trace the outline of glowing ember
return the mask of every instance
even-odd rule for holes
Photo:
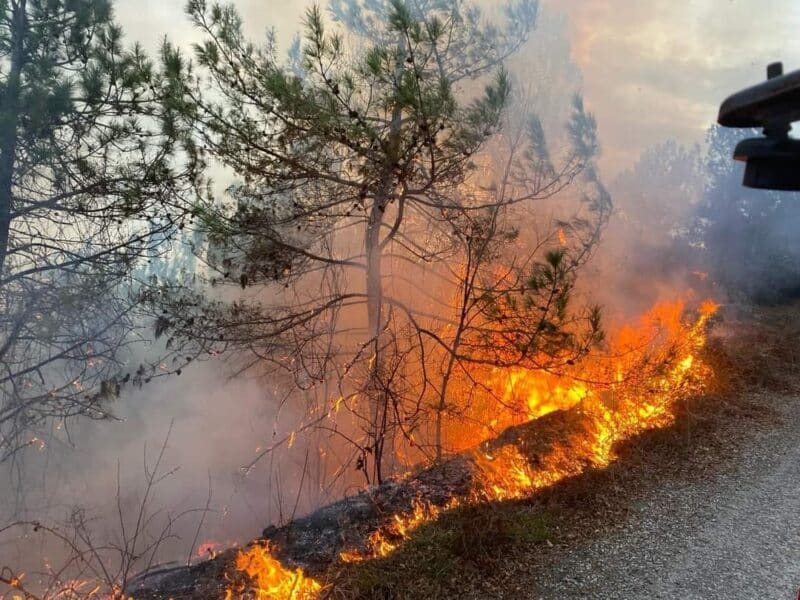
[[[272,556],[268,545],[255,545],[240,551],[236,558],[235,565],[237,571],[246,574],[251,580],[250,585],[237,585],[233,584],[226,590],[226,600],[232,600],[243,597],[245,590],[251,591],[252,597],[258,600],[311,600],[317,597],[321,589],[321,585],[315,580],[304,575],[303,571],[299,568],[292,570],[283,567],[279,561]]]
[[[209,541],[208,542],[204,542],[199,545],[196,553],[198,558],[205,559],[212,559],[216,557],[223,546],[219,542]]]

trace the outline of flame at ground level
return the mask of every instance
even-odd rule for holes
[[[316,598],[321,589],[321,585],[313,579],[305,576],[302,569],[291,570],[284,567],[272,554],[268,545],[254,545],[240,551],[236,558],[235,565],[236,570],[247,575],[251,580],[249,586],[233,584],[227,588],[226,600],[232,600],[240,597],[245,588],[252,591],[252,597],[258,600],[309,600]]]
[[[622,328],[612,339],[609,357],[581,365],[574,378],[577,382],[570,386],[564,378],[535,372],[506,374],[505,401],[521,400],[530,418],[535,419],[559,409],[573,409],[575,416],[572,427],[544,448],[526,449],[535,454],[535,467],[523,454],[519,445],[505,445],[488,452],[475,451],[475,462],[479,472],[477,494],[484,500],[503,500],[523,497],[571,476],[578,475],[590,467],[605,467],[615,459],[615,444],[647,430],[666,427],[674,422],[676,401],[703,390],[711,375],[710,368],[696,357],[706,342],[706,323],[719,307],[714,302],[705,300],[699,307],[693,324],[684,324],[684,302],[660,303],[644,315],[639,326]]]
[[[454,498],[444,508],[418,501],[414,501],[412,510],[406,513],[395,514],[387,525],[371,533],[366,541],[367,552],[347,550],[340,553],[340,558],[345,562],[356,562],[390,554],[421,525],[437,518],[442,511],[453,508],[459,504],[458,499]]]
[[[601,404],[618,413],[623,400],[629,404],[624,410],[629,413],[634,405],[643,412],[664,410],[664,402],[685,391],[688,381],[683,376],[702,374],[705,367],[694,362],[697,353],[705,344],[705,331],[707,320],[719,307],[708,299],[696,309],[696,318],[688,322],[685,302],[679,301],[658,303],[639,317],[638,322],[620,327],[609,335],[606,350],[554,372],[519,368],[503,369],[479,368],[471,373],[471,380],[483,382],[489,393],[474,394],[469,387],[458,391],[461,396],[470,397],[469,406],[459,409],[463,418],[450,420],[446,435],[450,450],[463,452],[497,436],[508,427],[532,421],[555,411]],[[652,420],[656,415],[643,415],[643,419]]]
[[[534,449],[535,461],[530,458],[531,449],[510,443],[487,450],[478,445],[471,453],[475,468],[473,488],[468,497],[454,499],[444,508],[417,501],[410,512],[396,515],[384,526],[370,534],[365,551],[349,550],[340,554],[342,561],[356,561],[390,554],[422,524],[436,518],[443,511],[463,503],[520,498],[591,468],[605,467],[615,459],[615,445],[649,429],[665,427],[674,422],[676,403],[694,393],[702,392],[710,374],[710,368],[698,358],[698,352],[705,346],[707,321],[719,308],[712,300],[701,303],[694,321],[686,323],[684,302],[659,303],[644,315],[637,326],[624,326],[610,338],[608,353],[576,366],[573,372],[559,375],[515,369],[491,373],[491,385],[502,389],[500,405],[509,409],[498,414],[497,403],[493,407],[493,419],[487,422],[492,430],[533,420],[558,410],[570,410],[569,427],[550,440],[546,447]],[[303,575],[302,570],[285,569],[269,552],[269,547],[255,546],[239,553],[235,567],[250,577],[258,599],[293,600],[316,598],[321,589],[320,583]],[[486,440],[488,427],[481,432],[457,432],[467,443],[480,434]],[[228,589],[229,600],[239,591]]]

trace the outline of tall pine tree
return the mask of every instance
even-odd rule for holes
[[[594,124],[578,101],[572,125],[574,149],[561,165],[548,157],[541,125],[536,118],[517,140],[496,194],[464,193],[476,185],[485,143],[499,134],[511,96],[511,83],[501,63],[524,43],[535,23],[537,2],[521,0],[505,7],[506,26],[496,27],[472,5],[455,0],[332,1],[330,22],[316,6],[307,11],[304,30],[287,61],[278,56],[274,35],[258,46],[244,36],[242,19],[232,5],[190,0],[187,12],[206,38],[195,47],[199,71],[186,70],[175,85],[184,85],[185,115],[206,150],[236,174],[240,181],[229,189],[228,202],[201,214],[212,246],[208,258],[212,283],[243,287],[242,297],[204,297],[165,288],[160,301],[168,305],[170,334],[216,352],[248,350],[258,365],[270,363],[285,371],[301,389],[327,388],[322,402],[309,411],[315,422],[344,405],[353,413],[360,435],[345,434],[361,454],[355,463],[371,481],[381,481],[388,440],[398,432],[414,445],[413,422],[429,407],[426,376],[410,374],[425,368],[424,348],[434,339],[419,321],[449,310],[447,298],[460,282],[433,283],[425,278],[442,263],[464,259],[456,229],[499,206],[552,197],[588,165],[596,149]],[[546,294],[538,278],[519,277],[538,287],[532,294]],[[554,311],[565,311],[565,302],[545,304]],[[552,267],[548,273],[573,271]],[[325,403],[341,398],[334,408]]]
[[[119,388],[120,351],[134,325],[131,272],[142,259],[153,259],[186,216],[180,205],[182,194],[194,184],[194,161],[191,148],[181,144],[166,81],[139,47],[124,48],[121,28],[113,22],[110,0],[3,0],[0,4],[0,312],[0,461],[28,444],[46,423],[79,415],[103,419]]]

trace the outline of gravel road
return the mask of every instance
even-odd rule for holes
[[[646,497],[623,527],[604,537],[575,548],[554,553],[553,562],[536,577],[537,589],[531,600],[586,598],[597,600],[797,600],[800,587],[800,398],[778,397],[768,399],[782,417],[775,427],[754,434],[733,466],[702,481],[672,481]]]

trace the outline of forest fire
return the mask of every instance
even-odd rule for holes
[[[581,421],[578,431],[556,444],[545,453],[537,455],[537,464],[534,469],[516,446],[504,446],[492,454],[476,451],[476,463],[480,472],[480,497],[490,500],[502,500],[521,497],[583,471],[588,467],[604,467],[614,460],[614,444],[650,429],[668,426],[675,418],[675,403],[689,392],[701,392],[709,374],[709,367],[696,358],[706,341],[706,323],[719,307],[712,301],[708,299],[699,306],[697,319],[689,326],[683,323],[685,304],[681,301],[657,304],[643,316],[638,327],[624,327],[612,337],[609,358],[586,361],[574,377],[579,382],[567,388],[562,379],[536,373],[529,373],[530,381],[515,372],[507,376],[506,399],[520,398],[531,419],[559,410],[575,409]],[[553,386],[546,386],[549,378]]]
[[[438,518],[442,512],[466,503],[508,500],[522,498],[590,468],[602,468],[615,461],[615,444],[650,429],[665,427],[674,422],[676,403],[689,394],[702,391],[710,370],[697,355],[706,343],[707,321],[718,309],[713,301],[707,300],[700,305],[693,320],[686,322],[686,307],[683,301],[658,304],[642,316],[638,325],[622,327],[610,337],[607,351],[601,356],[587,359],[570,374],[555,375],[541,372],[514,370],[495,374],[496,382],[504,383],[502,405],[509,409],[497,418],[495,425],[509,426],[537,419],[556,411],[569,411],[574,425],[543,452],[537,451],[533,460],[527,455],[530,449],[520,442],[501,444],[488,449],[482,444],[468,452],[474,466],[471,491],[465,498],[454,497],[443,507],[415,500],[412,510],[396,514],[383,526],[369,534],[364,550],[345,550],[338,555],[343,562],[355,562],[390,555],[422,525]],[[285,569],[269,552],[269,547],[255,546],[239,553],[235,569],[248,575],[258,590],[257,598],[313,598],[321,589],[321,583],[304,576],[302,570]],[[228,591],[228,599],[236,596],[232,586]]]
[[[603,556],[609,567],[643,588],[633,598],[659,595],[652,582],[688,580],[673,568],[672,521],[649,537],[665,503],[643,501],[646,492],[675,499],[657,473],[710,474],[718,459],[753,456],[729,431],[746,431],[750,415],[769,420],[750,395],[796,394],[795,349],[768,354],[757,339],[785,316],[771,309],[800,300],[800,206],[779,196],[800,181],[771,181],[772,194],[744,189],[734,159],[753,158],[792,176],[800,141],[785,138],[799,112],[775,113],[764,139],[740,139],[753,106],[800,95],[800,75],[770,64],[767,81],[729,99],[706,131],[701,121],[719,106],[715,85],[751,73],[752,56],[792,33],[782,9],[761,29],[740,4],[716,0],[689,9],[648,1],[623,14],[544,0],[296,0],[265,10],[250,0],[184,0],[144,12],[134,0],[13,0],[1,3],[0,86],[0,563],[0,600],[93,600],[519,597],[520,577],[561,573],[541,543],[558,533],[555,553],[615,527],[601,505],[648,518],[623,554],[653,562],[638,542],[645,536],[665,548],[665,578],[648,566]],[[726,302],[727,321],[704,350],[717,305],[706,294]],[[651,41],[682,39],[688,30],[691,57]],[[710,14],[735,27],[684,27]],[[747,497],[729,519],[755,514]],[[704,496],[716,500],[733,496],[720,485]],[[731,489],[752,489],[749,469]],[[713,557],[695,572],[718,574]],[[715,532],[693,528],[697,539],[718,539]],[[719,524],[701,514],[682,522]],[[771,101],[750,103],[754,89]]]

